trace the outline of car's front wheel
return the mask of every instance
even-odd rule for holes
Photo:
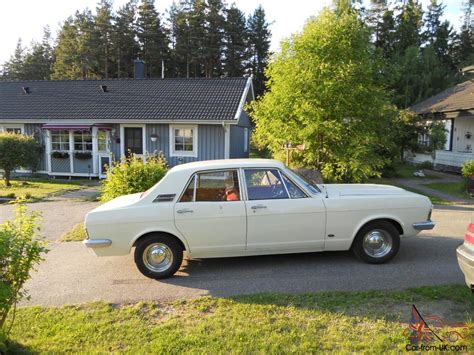
[[[173,276],[181,265],[183,257],[183,249],[179,242],[171,236],[158,234],[154,234],[142,238],[137,243],[134,256],[135,262],[140,272],[147,277],[154,279],[162,279]]]
[[[400,235],[397,229],[390,222],[384,221],[375,221],[364,226],[358,233],[354,241],[352,249],[355,255],[367,263],[376,264],[384,263],[392,259],[398,252],[400,245]]]

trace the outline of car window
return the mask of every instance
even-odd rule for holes
[[[292,199],[305,198],[307,197],[305,193],[295,184],[290,180],[282,173],[281,175],[285,184],[289,194]]]
[[[262,169],[245,169],[245,175],[246,183],[249,200],[285,199],[289,198],[280,176],[278,170],[274,169],[270,169],[266,170]]]
[[[227,171],[222,171],[199,173],[197,174],[196,197],[196,202],[211,201],[240,201],[240,193],[237,170],[231,170]],[[194,187],[188,187],[189,189]]]
[[[180,200],[180,202],[189,202],[193,201],[194,197],[194,191],[195,177],[192,178],[187,187]]]

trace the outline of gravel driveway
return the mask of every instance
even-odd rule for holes
[[[463,233],[474,212],[454,207],[445,207],[434,211],[433,218],[437,223],[436,230],[422,233],[419,237],[403,239],[400,253],[392,262],[382,265],[369,265],[358,261],[349,252],[332,252],[269,256],[196,260],[186,261],[176,277],[166,280],[156,281],[145,278],[136,269],[132,256],[97,258],[79,242],[56,243],[27,286],[33,298],[25,304],[57,305],[101,300],[115,303],[148,300],[167,300],[197,297],[202,295],[225,296],[263,292],[285,292],[294,293],[333,290],[358,290],[403,288],[429,285],[463,283],[463,276],[457,264],[455,250],[462,242]],[[45,205],[45,222],[49,223],[50,216],[55,218],[56,228],[64,229],[80,220],[87,210],[94,207],[94,203],[69,203],[65,205]],[[56,239],[62,232],[49,232],[49,238]],[[54,229],[48,225],[45,230]],[[35,208],[40,208],[40,204],[35,204]],[[61,216],[60,221],[55,214]]]

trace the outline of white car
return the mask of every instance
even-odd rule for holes
[[[474,294],[474,223],[470,223],[467,228],[467,231],[464,236],[464,243],[457,248],[457,257],[459,265],[461,269],[464,274],[466,283]]]
[[[428,198],[393,186],[366,184],[346,184],[314,185],[278,161],[255,159],[238,159],[189,163],[173,167],[161,181],[146,192],[119,197],[100,206],[87,214],[85,224],[88,237],[83,243],[99,256],[127,255],[135,247],[134,257],[138,268],[145,276],[158,279],[171,276],[179,269],[185,250],[189,258],[205,258],[347,250],[352,249],[354,253],[364,261],[375,264],[385,262],[393,258],[399,250],[401,235],[412,236],[425,229],[432,229],[435,225],[430,219],[432,204]]]

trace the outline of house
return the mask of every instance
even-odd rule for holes
[[[249,157],[250,120],[244,109],[245,104],[254,99],[252,78],[234,78],[148,79],[80,80],[48,81],[10,81],[0,82],[0,131],[11,131],[34,135],[42,144],[44,151],[36,171],[53,176],[105,177],[105,167],[131,153],[141,156],[162,151],[170,166],[192,161]]]
[[[444,149],[436,151],[435,158],[430,154],[422,154],[406,152],[406,160],[417,163],[428,161],[432,162],[436,170],[458,171],[465,161],[474,159],[474,80],[468,80],[427,99],[411,107],[411,110],[427,120],[441,120],[445,123],[446,131],[446,143]],[[420,145],[428,145],[428,137],[420,135],[419,140]]]

